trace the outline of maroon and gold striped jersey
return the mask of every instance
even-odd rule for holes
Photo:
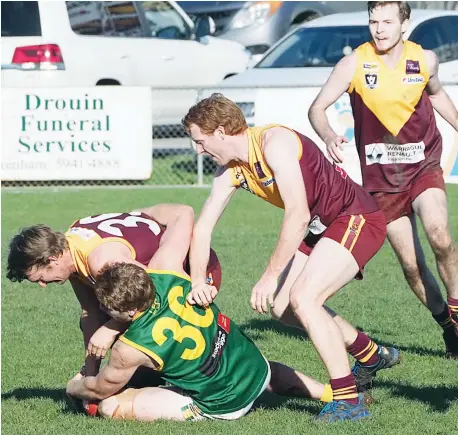
[[[365,43],[356,49],[357,67],[348,92],[350,96],[355,124],[355,139],[360,159],[363,186],[371,192],[401,192],[409,189],[419,175],[425,170],[439,169],[442,150],[442,139],[436,124],[433,108],[426,90],[430,74],[423,47],[407,40],[404,44],[404,52],[395,68],[389,68],[376,53],[373,43]]]
[[[85,217],[74,222],[65,234],[69,245],[70,251],[79,276],[87,278],[92,283],[95,278],[91,276],[88,263],[88,258],[91,252],[103,243],[112,242],[119,242],[124,244],[130,249],[133,259],[146,266],[157,250],[165,228],[147,215],[137,212],[129,213],[111,213]]]
[[[307,195],[308,206],[311,214],[311,221],[309,225],[310,233],[321,234],[339,215],[356,215],[374,212],[379,209],[370,194],[352,180],[343,169],[329,162],[317,145],[307,137],[291,129],[297,138],[298,150],[298,159]],[[247,130],[249,141],[249,162],[245,164],[231,162],[228,166],[231,172],[233,186],[244,188],[259,197],[280,208],[285,208],[277,185],[274,174],[264,158],[262,138],[266,130],[277,127],[287,128],[285,126],[271,124],[263,127],[252,127]]]

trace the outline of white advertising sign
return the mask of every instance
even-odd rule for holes
[[[88,88],[14,88],[2,89],[2,146],[1,177],[2,181],[77,180],[134,180],[149,179],[152,171],[152,106],[150,89],[138,87],[101,86]]]
[[[255,125],[262,125],[272,123],[283,124],[300,132],[311,138],[326,153],[324,144],[314,131],[308,120],[308,110],[320,89],[320,88],[262,88],[256,90],[255,103]],[[338,134],[346,137],[348,141],[343,150],[344,162],[342,166],[353,180],[361,184],[362,183],[359,161],[354,139],[354,124],[350,102],[348,94],[344,94],[335,104],[328,108],[327,113],[331,125]],[[444,120],[436,113],[437,124],[443,138],[443,152],[441,162],[446,182],[451,183],[458,183],[458,133]],[[458,86],[448,86],[444,88],[458,108]]]

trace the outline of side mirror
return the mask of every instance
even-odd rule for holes
[[[214,21],[211,17],[207,16],[205,17],[199,18],[196,22],[195,27],[195,31],[196,39],[199,40],[204,37],[210,35],[214,33],[216,29],[216,26]]]

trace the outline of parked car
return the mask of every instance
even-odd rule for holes
[[[226,77],[242,72],[247,68],[249,57],[242,45],[200,34],[202,27],[197,29],[192,21],[175,2],[162,1],[129,2],[75,1],[71,2],[25,1],[5,1],[1,3],[2,21],[1,62],[3,87],[90,86],[105,84],[114,84],[138,86],[169,87],[203,86],[217,83]]]
[[[240,104],[250,123],[254,123],[256,87],[309,86],[322,86],[327,80],[333,68],[342,57],[351,53],[353,49],[370,39],[367,11],[344,14],[336,14],[316,19],[303,25],[283,38],[268,51],[260,62],[244,73],[223,81],[217,89]],[[411,24],[405,35],[406,39],[414,41],[427,49],[435,51],[439,58],[439,77],[445,83],[458,83],[458,12],[441,10],[412,10]],[[208,90],[206,94],[216,90]]]
[[[147,86],[155,88],[178,88],[212,86],[229,76],[246,71],[250,57],[243,45],[236,42],[211,37],[210,19],[202,19],[195,24],[174,1],[118,1],[114,2],[94,1],[1,1],[1,69],[2,87],[87,87],[101,85]],[[154,133],[157,138],[167,138],[171,136],[186,110],[196,99],[196,90],[153,91],[153,98],[155,129]],[[179,128],[176,135],[183,137],[185,133]]]
[[[367,10],[367,3],[359,1],[179,1],[180,6],[195,20],[204,17],[211,17],[216,25],[215,36],[240,42],[255,56],[259,56],[267,50],[284,35],[301,24],[319,17],[333,13]]]

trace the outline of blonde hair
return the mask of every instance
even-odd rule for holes
[[[233,136],[238,135],[248,128],[247,122],[243,113],[239,106],[223,95],[219,93],[214,93],[209,97],[202,100],[190,108],[182,123],[186,130],[189,132],[190,127],[193,123],[200,128],[204,134],[211,134],[220,126],[224,127],[226,134]]]

